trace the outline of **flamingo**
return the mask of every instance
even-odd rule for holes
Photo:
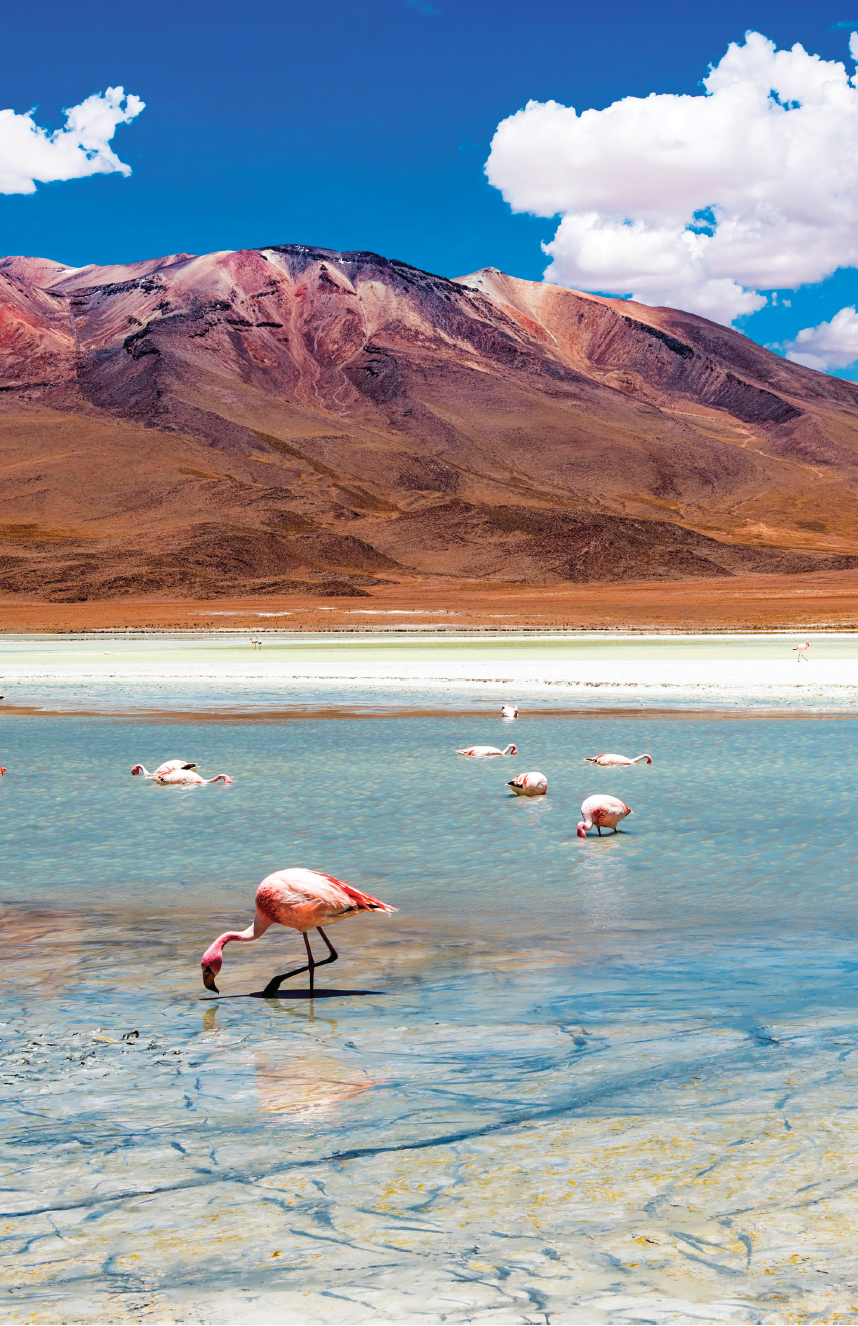
[[[0,766],[0,777],[2,777],[7,771],[8,773],[8,768],[3,766]]]
[[[811,642],[806,641],[802,644],[797,645],[793,648],[797,655],[797,661],[800,663],[804,657],[806,662],[807,651]]]
[[[617,824],[633,812],[622,800],[610,795],[595,795],[588,798],[582,803],[581,811],[584,818],[577,826],[577,837],[586,838],[588,831],[596,824],[600,837],[602,827],[611,828],[617,833]]]
[[[474,746],[458,750],[455,752],[461,755],[469,757],[480,758],[499,756],[517,755],[518,751],[516,746],[511,743],[503,750],[492,746]]]
[[[651,756],[647,754],[642,754],[634,758],[630,758],[619,754],[607,753],[594,757],[585,757],[585,761],[602,767],[621,766],[630,766],[644,762],[650,766],[653,762]]]
[[[159,785],[177,785],[184,786],[212,784],[221,781],[226,785],[232,784],[232,778],[228,775],[222,773],[207,779],[194,771],[194,766],[185,766],[154,775],[154,781]]]
[[[547,794],[548,781],[546,776],[540,772],[533,771],[519,774],[507,783],[508,787],[512,788],[516,795],[523,796],[533,796]]]
[[[261,993],[266,996],[274,995],[283,981],[304,971],[309,971],[309,987],[313,991],[315,967],[336,961],[339,956],[322,928],[322,924],[330,925],[358,912],[373,911],[389,914],[398,910],[330,875],[303,868],[287,868],[268,875],[256,890],[256,914],[253,923],[243,932],[229,931],[219,936],[206,950],[201,960],[203,982],[206,988],[218,993],[215,980],[221,969],[223,948],[229,941],[254,941],[274,923],[298,930],[303,936],[308,959],[307,965],[272,978]],[[318,963],[314,958],[307,935],[312,928],[317,929],[330,955]]]
[[[135,765],[131,771],[132,776],[141,776],[146,779],[154,780],[169,772],[177,770],[192,770],[196,768],[196,763],[190,763],[180,759],[171,759],[164,762],[152,773],[148,772],[142,764]]]
[[[503,719],[517,719],[519,711],[517,707],[509,704],[503,704],[501,712]]]

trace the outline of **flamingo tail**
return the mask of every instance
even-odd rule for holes
[[[343,881],[324,872],[318,872],[345,892],[355,905],[357,910],[371,910],[389,914],[396,912],[397,908],[388,905],[374,897],[347,884]]]

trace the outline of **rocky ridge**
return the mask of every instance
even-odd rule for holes
[[[453,281],[377,255],[278,245],[263,249],[166,258],[116,267],[71,269],[46,259],[0,259],[0,459],[5,475],[0,512],[0,591],[67,600],[148,594],[191,597],[315,588],[316,592],[364,594],[375,582],[440,576],[538,584],[789,573],[857,567],[858,386],[786,362],[739,334],[690,314],[601,298],[486,270]]]

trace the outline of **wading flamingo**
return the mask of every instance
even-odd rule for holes
[[[154,780],[159,785],[175,785],[186,786],[212,784],[221,781],[226,785],[230,785],[233,781],[230,776],[222,773],[207,779],[195,772],[193,765],[168,771],[162,774],[154,774]]]
[[[645,753],[634,758],[626,757],[622,755],[611,753],[607,753],[594,757],[584,757],[585,761],[602,767],[621,766],[629,766],[644,762],[650,766],[653,762],[651,756]]]
[[[506,784],[519,796],[534,796],[546,794],[548,785],[547,777],[541,772],[533,771],[520,774]]]
[[[617,824],[634,812],[623,802],[614,796],[601,794],[589,797],[582,803],[581,810],[584,819],[577,825],[577,836],[585,839],[589,830],[596,824],[600,837],[602,827],[611,828],[617,833]]]
[[[167,773],[177,770],[192,770],[196,768],[196,763],[191,763],[178,759],[171,759],[162,763],[152,774],[141,764],[135,765],[131,771],[132,776],[140,776],[146,779],[156,779]]]
[[[501,712],[503,719],[517,719],[519,711],[517,707],[509,704],[503,704]]]
[[[519,754],[517,748],[514,744],[510,743],[504,750],[491,746],[475,746],[458,750],[455,752],[461,755],[469,757],[480,758],[499,756],[506,756]]]
[[[0,766],[0,776],[3,776],[8,771],[7,767]]]
[[[807,650],[809,649],[810,641],[805,641],[805,642],[794,647],[794,652],[797,652],[797,661],[800,662],[804,658],[806,662]]]
[[[208,947],[201,960],[203,982],[207,989],[218,993],[215,980],[221,969],[223,948],[229,941],[252,941],[258,938],[274,923],[300,931],[303,937],[308,959],[307,965],[272,978],[262,993],[267,996],[275,994],[284,980],[305,971],[309,971],[309,987],[313,991],[315,967],[337,961],[338,955],[321,927],[365,911],[393,913],[396,909],[330,875],[302,868],[288,868],[271,874],[258,885],[256,896],[256,913],[254,921],[244,932],[225,932]],[[306,933],[315,927],[328,949],[328,956],[319,963],[314,959]]]

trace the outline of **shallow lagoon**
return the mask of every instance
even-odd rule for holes
[[[855,884],[855,718],[679,714],[543,715],[507,725],[486,713],[421,713],[226,722],[6,715],[2,726],[0,894],[4,902],[3,1153],[4,1319],[248,1321],[767,1321],[854,1316],[858,891]],[[227,947],[220,999],[208,998],[199,980],[199,953],[216,932],[251,920],[253,888],[265,872],[290,863],[322,867],[400,907],[398,916],[349,920],[333,932],[342,960],[319,973],[319,998],[244,999],[300,953],[298,936],[275,930],[254,946]],[[160,789],[127,773],[178,753],[236,778],[231,788]],[[580,800],[595,789],[616,791],[635,809],[624,833],[581,842],[574,836]],[[653,768],[591,770],[580,758],[604,749],[653,753]],[[528,767],[549,774],[549,797],[534,803],[510,797],[504,781]],[[520,757],[469,763],[451,753],[457,745],[512,739]]]

